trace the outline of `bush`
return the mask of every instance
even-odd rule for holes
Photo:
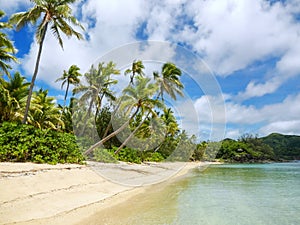
[[[94,150],[94,160],[99,161],[97,162],[112,163],[116,163],[118,162],[114,156],[114,154],[111,150],[103,149],[98,149]]]
[[[143,153],[143,157],[142,157],[144,162],[159,162],[164,160],[164,157],[158,152],[145,152]]]
[[[26,162],[47,163],[51,164],[62,163],[83,163],[84,158],[77,145],[76,140],[74,135],[67,133],[63,133],[52,130],[44,130],[38,129],[30,125],[25,125],[14,123],[5,122],[0,125],[0,161],[19,162]]]
[[[126,147],[122,149],[118,154],[114,155],[115,158],[120,161],[130,162],[140,164],[142,162],[141,157],[141,151],[140,151]],[[117,147],[113,147],[113,152],[117,150],[118,149]]]

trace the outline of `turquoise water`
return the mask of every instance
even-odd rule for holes
[[[178,214],[174,224],[214,224],[269,225],[300,224],[300,163],[278,163],[274,164],[258,164],[246,165],[244,164],[211,166],[204,171],[195,172],[190,179],[188,187],[178,195]]]
[[[300,225],[300,163],[275,163],[273,164],[235,164],[213,165],[204,170],[194,170],[188,177],[176,182],[166,185],[157,185],[152,187],[145,192],[118,206],[103,212],[89,224],[144,224],[201,225],[290,225]]]

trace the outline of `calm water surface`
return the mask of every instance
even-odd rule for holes
[[[300,225],[300,163],[293,163],[255,164],[235,164],[213,165],[204,170],[195,170],[186,178],[180,181],[164,186],[153,186],[146,192],[134,198],[129,202],[124,203],[99,215],[94,224],[144,224],[215,225],[278,225]]]

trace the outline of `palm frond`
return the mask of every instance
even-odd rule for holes
[[[62,40],[58,27],[58,23],[57,25],[56,21],[53,21],[53,24],[50,29],[51,29],[53,36],[58,40],[59,44],[63,50],[64,47],[63,44],[63,40]]]

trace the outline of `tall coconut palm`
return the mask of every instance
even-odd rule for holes
[[[12,42],[8,39],[6,34],[0,31],[0,68],[5,74],[9,75],[9,71],[7,70],[11,69],[11,66],[6,62],[12,62],[10,61],[18,62],[15,56],[11,55],[14,54],[17,52]],[[0,22],[0,30],[9,28],[13,27],[8,23],[4,22]],[[4,12],[0,10],[0,21],[5,14]]]
[[[176,100],[176,93],[182,95],[183,95],[181,89],[183,89],[183,86],[179,79],[179,76],[181,76],[181,71],[174,64],[170,63],[167,63],[163,65],[162,70],[162,77],[160,77],[158,73],[154,71],[154,77],[156,80],[159,87],[159,93],[156,101],[161,95],[162,101],[164,101],[163,96],[164,91],[168,93],[172,98]],[[127,138],[117,150],[115,153],[118,153],[129,141],[142,126],[147,120],[150,114],[155,115],[152,111],[148,111],[148,114],[145,116],[143,120],[134,130]],[[168,134],[168,130],[166,134],[167,135]],[[171,127],[167,128],[168,129]]]
[[[160,116],[163,122],[164,127],[165,125],[164,140],[167,140],[174,139],[175,135],[179,133],[180,129],[173,112],[171,109],[172,108],[166,108],[163,110],[163,114]],[[157,151],[163,146],[164,142],[161,143],[161,144],[157,146],[158,147],[154,150],[155,152]]]
[[[161,117],[163,121],[165,126],[166,126],[166,130],[165,137],[169,136],[173,137],[180,131],[179,126],[174,115],[173,111],[169,108],[167,109],[165,108]]]
[[[68,69],[70,70],[66,71],[64,70],[62,77],[58,78],[56,81],[56,82],[61,81],[63,81],[61,86],[61,90],[66,83],[67,85],[66,90],[64,98],[64,106],[66,106],[66,101],[69,89],[70,84],[75,85],[75,86],[79,84],[80,83],[80,79],[81,73],[79,72],[80,68],[78,67],[79,66],[73,65]]]
[[[96,148],[111,138],[115,136],[125,129],[139,112],[143,113],[146,111],[153,111],[154,106],[158,104],[158,100],[153,100],[152,97],[158,89],[157,85],[150,83],[150,79],[139,76],[140,77],[136,77],[136,82],[135,86],[130,85],[123,90],[123,95],[121,98],[122,103],[118,111],[122,114],[127,115],[129,118],[125,123],[112,133],[108,135],[104,138],[92,146],[87,150],[86,150],[85,154],[89,154]]]
[[[159,86],[159,92],[158,97],[160,97],[164,102],[164,92],[168,94],[172,99],[176,100],[176,94],[178,94],[183,97],[183,93],[182,91],[184,87],[180,80],[181,73],[181,69],[177,68],[175,64],[171,63],[165,63],[162,68],[161,73],[155,72],[153,73],[154,77],[154,78]]]
[[[48,90],[44,90],[40,89],[39,91],[35,92],[34,91],[29,117],[29,123],[32,124],[37,127],[42,129],[43,128],[57,129],[60,127],[64,127],[64,123],[61,119],[60,109],[56,106],[54,97],[49,97],[48,94]]]
[[[137,74],[141,76],[144,76],[144,71],[143,73],[144,66],[142,62],[143,61],[137,60],[139,61],[134,60],[132,64],[132,65],[131,69],[127,69],[125,72],[125,75],[130,74],[131,74],[130,77],[130,84],[133,84],[134,79],[136,75]]]
[[[0,85],[2,89],[1,92],[1,96],[0,105],[1,113],[0,113],[2,118],[0,120],[13,121],[22,119],[22,115],[21,111],[25,106],[25,101],[24,100],[28,94],[29,87],[30,83],[26,82],[25,77],[21,77],[20,73],[15,73],[14,76],[10,77],[8,81],[3,80],[5,79],[0,79]]]
[[[121,150],[139,130],[145,123],[149,118],[148,118],[151,114],[154,119],[157,115],[155,111],[154,112],[154,107],[163,108],[163,106],[162,102],[157,99],[152,99],[153,95],[158,88],[155,84],[150,84],[149,83],[148,88],[144,85],[148,83],[150,80],[149,78],[145,78],[137,77],[137,80],[140,82],[138,87],[137,85],[135,91],[135,87],[130,86],[124,89],[125,96],[124,94],[125,105],[129,105],[131,107],[135,105],[136,104],[130,104],[126,103],[126,99],[127,97],[130,103],[130,101],[134,102],[135,99],[138,99],[137,105],[141,110],[141,116],[144,117],[142,120],[135,128],[116,151],[115,150],[115,154],[116,154],[121,151]]]
[[[109,62],[106,66],[103,62],[98,64],[98,67],[96,68],[92,65],[88,73],[85,74],[84,77],[86,79],[87,85],[82,84],[74,88],[73,91],[74,94],[83,93],[80,99],[80,103],[84,104],[89,100],[89,104],[87,112],[86,117],[89,117],[92,111],[93,106],[95,105],[96,112],[95,113],[95,119],[101,107],[104,97],[110,100],[115,100],[115,96],[111,90],[111,86],[117,83],[117,80],[111,78],[112,75],[117,75],[121,72],[115,68],[117,66],[113,62]],[[85,126],[84,126],[81,131],[82,135],[85,129]]]
[[[135,61],[137,60],[134,60],[131,66],[131,69],[127,69],[124,74],[126,74],[124,75],[130,74],[130,80],[129,85],[133,85],[134,83],[134,79],[136,76],[136,75],[140,76],[144,76],[144,74],[143,69],[145,68],[142,61],[141,60]],[[102,138],[105,138],[110,130],[112,125],[112,121],[111,120],[106,128],[106,129]],[[112,116],[116,115],[115,114],[118,110],[122,101],[119,101],[119,104],[116,105],[115,110]]]
[[[26,123],[30,106],[31,99],[34,85],[38,72],[41,56],[43,45],[48,28],[50,28],[54,36],[58,39],[59,44],[63,49],[63,41],[61,35],[62,32],[68,37],[75,35],[79,40],[84,38],[82,35],[73,29],[71,25],[80,26],[83,30],[83,28],[74,16],[72,16],[72,12],[70,4],[75,2],[77,0],[31,0],[34,4],[34,6],[26,12],[22,12],[14,14],[10,19],[11,23],[16,25],[17,32],[29,22],[33,24],[39,23],[36,30],[36,39],[39,46],[35,67],[31,82],[24,115],[23,123]]]

